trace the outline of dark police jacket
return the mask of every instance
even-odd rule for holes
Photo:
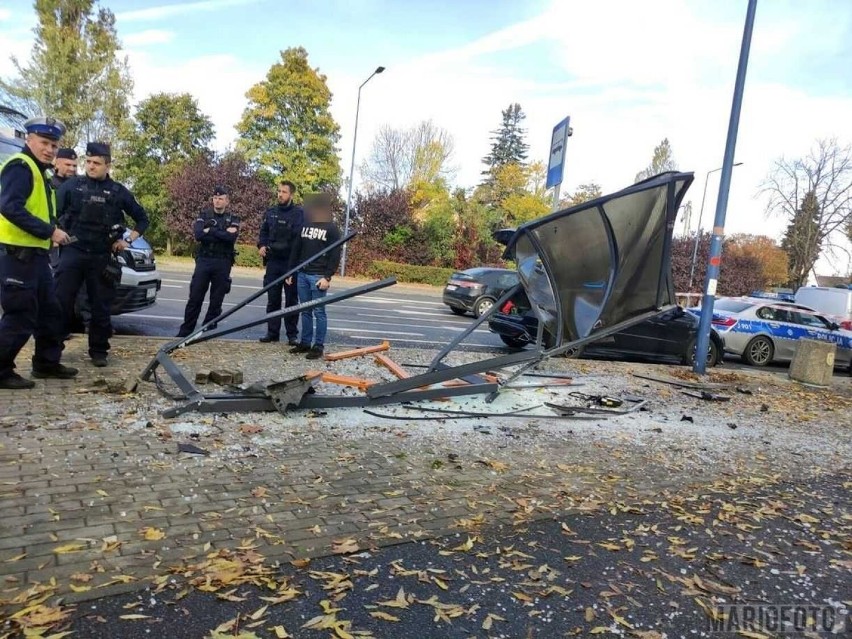
[[[135,229],[141,236],[149,226],[148,215],[126,187],[107,176],[104,180],[94,180],[86,176],[77,176],[66,181],[60,188],[57,194],[57,207],[60,224],[69,234],[77,237],[78,241],[67,246],[75,249],[93,253],[109,253],[114,241],[111,237],[111,228],[115,225],[124,225],[126,214],[135,221]]]
[[[221,214],[216,214],[214,209],[208,208],[201,213],[194,223],[193,232],[195,239],[200,243],[196,253],[196,258],[207,257],[227,259],[233,262],[235,258],[235,246],[240,226],[239,218],[226,210]],[[237,226],[237,233],[226,232],[228,227]]]
[[[291,201],[285,206],[279,204],[270,208],[264,213],[260,229],[258,248],[265,246],[269,249],[267,259],[282,260],[286,262],[290,260],[293,245],[304,222],[304,214],[302,208]]]

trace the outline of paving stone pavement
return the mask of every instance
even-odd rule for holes
[[[109,369],[95,369],[85,357],[85,339],[78,336],[69,342],[64,363],[82,368],[78,380],[39,380],[33,391],[0,391],[0,605],[24,601],[26,589],[55,580],[51,591],[72,602],[135,588],[188,562],[221,549],[252,548],[272,562],[321,556],[355,547],[365,549],[474,528],[483,523],[520,522],[575,510],[618,509],[624,502],[671,491],[687,491],[748,473],[766,478],[848,465],[850,418],[848,385],[829,391],[810,391],[781,380],[761,379],[758,397],[741,396],[735,409],[687,400],[669,388],[631,380],[627,389],[649,392],[654,399],[681,403],[634,420],[630,428],[584,423],[550,425],[542,420],[486,421],[494,435],[476,434],[470,422],[419,424],[365,418],[360,410],[289,414],[189,414],[167,421],[159,411],[174,404],[146,382],[133,394],[108,393],[103,383],[136,377],[164,340],[116,336]],[[282,380],[314,367],[340,371],[341,364],[309,362],[287,355],[284,347],[218,340],[179,352],[175,358],[189,373],[200,368],[236,367],[244,371],[248,383],[276,376]],[[549,370],[564,369],[580,374],[628,375],[636,367],[590,362],[557,362]],[[796,412],[774,410],[771,426],[757,424],[765,401],[801,396]],[[679,423],[684,403],[703,418],[711,438],[705,441]],[[348,360],[346,374],[380,374],[366,362]],[[210,455],[177,453],[177,442],[192,442]],[[393,351],[400,363],[418,357],[416,351]],[[28,350],[18,360],[23,373],[28,374]],[[738,432],[729,426],[732,415],[743,425]],[[659,375],[670,367],[646,367]]]

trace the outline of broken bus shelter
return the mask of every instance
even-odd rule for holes
[[[236,392],[204,395],[186,377],[169,355],[175,351],[314,307],[327,305],[394,285],[395,277],[365,284],[278,311],[255,320],[221,328],[210,329],[297,272],[313,260],[350,240],[356,234],[350,233],[184,338],[165,343],[142,373],[142,380],[157,379],[157,368],[161,365],[183,394],[181,404],[163,412],[168,418],[193,410],[203,412],[256,411],[372,406],[484,393],[495,397],[501,385],[480,376],[484,372],[517,367],[502,384],[506,385],[547,358],[560,355],[666,311],[677,305],[671,275],[671,244],[676,215],[683,197],[693,180],[693,173],[665,172],[624,189],[551,214],[520,226],[507,244],[507,253],[515,258],[521,281],[438,353],[424,373],[369,386],[362,397],[315,394],[310,375]],[[537,339],[530,349],[451,367],[442,361],[523,287],[539,320]],[[463,386],[434,388],[430,386],[458,378],[470,382]]]

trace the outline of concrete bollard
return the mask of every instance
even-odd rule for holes
[[[830,385],[833,375],[836,347],[836,343],[809,339],[800,339],[797,343],[796,351],[790,366],[789,378],[802,383],[820,386],[826,386]]]

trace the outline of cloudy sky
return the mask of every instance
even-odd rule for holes
[[[261,79],[284,47],[305,46],[312,64],[326,74],[334,96],[332,110],[342,129],[341,165],[349,170],[357,86],[380,64],[388,69],[364,87],[356,159],[361,160],[380,125],[408,126],[429,118],[452,133],[456,142],[457,183],[470,187],[478,181],[491,130],[499,124],[501,108],[518,101],[525,111],[532,159],[546,160],[552,127],[568,114],[575,132],[569,143],[563,192],[589,180],[599,182],[606,193],[626,186],[649,161],[654,146],[668,136],[680,169],[697,174],[690,194],[695,228],[706,174],[721,164],[747,0],[430,0],[331,0],[293,2],[289,0],[113,0],[104,3],[116,13],[119,33],[131,62],[137,100],[157,91],[190,91],[215,122],[219,148],[232,145],[248,87]],[[817,138],[833,136],[852,143],[852,3],[848,0],[761,0],[758,9],[737,149],[737,161],[729,203],[726,231],[764,233],[780,238],[782,221],[766,217],[759,187],[776,157],[804,155]],[[0,0],[0,50],[26,57],[32,44],[33,14],[31,0]],[[702,227],[712,226],[719,176],[711,174]],[[821,271],[849,271],[847,256],[821,262]],[[13,71],[6,55],[0,56],[0,76]]]

